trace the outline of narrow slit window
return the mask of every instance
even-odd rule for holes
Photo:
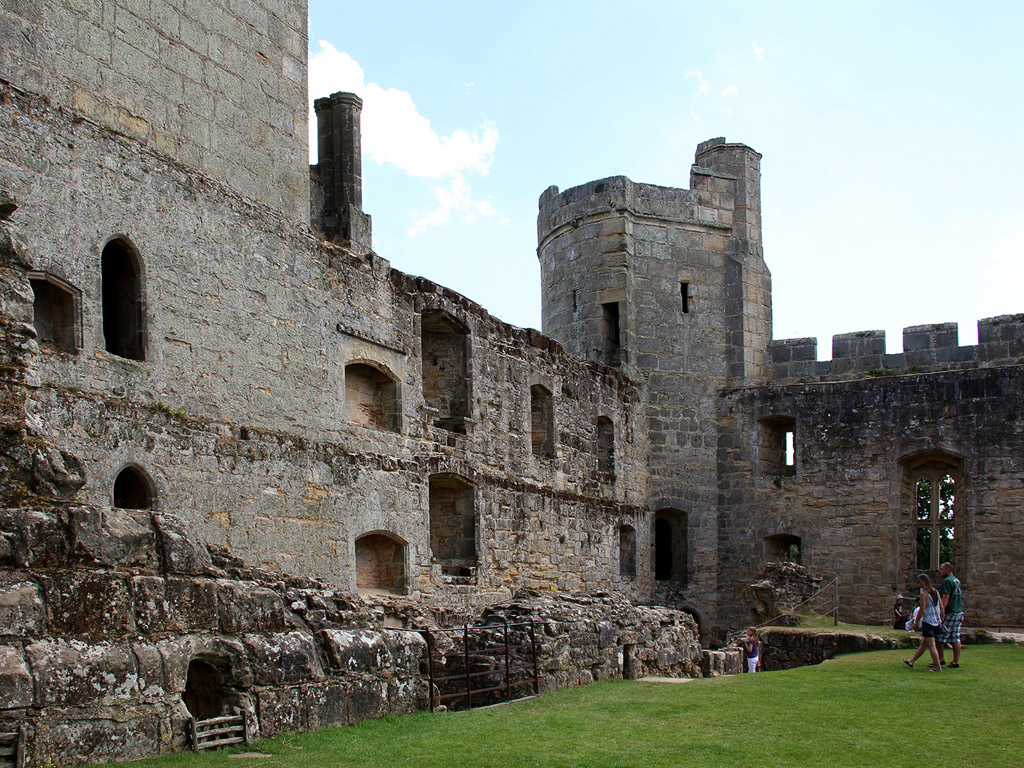
[[[785,455],[784,459],[785,463],[785,467],[791,470],[795,467],[795,432],[791,429],[785,432]]]
[[[617,301],[602,305],[603,314],[604,346],[605,360],[606,364],[612,367],[618,367],[621,363],[620,305]]]
[[[680,282],[681,296],[681,310],[683,314],[689,314],[691,307],[690,282]]]

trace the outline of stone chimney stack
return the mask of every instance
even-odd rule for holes
[[[317,123],[318,143],[318,163],[313,172],[312,207],[311,218],[314,227],[318,228],[326,238],[364,252],[372,248],[371,218],[362,209],[361,140],[360,120],[362,100],[354,93],[338,92],[314,102]]]

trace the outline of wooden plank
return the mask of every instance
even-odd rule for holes
[[[244,737],[234,737],[200,744],[199,748],[203,750],[215,748],[232,744],[244,743]]]
[[[243,718],[239,715],[227,715],[229,716],[224,716],[197,721],[197,726],[201,728],[208,725],[216,725],[230,722],[241,723]]]
[[[242,730],[242,724],[239,723],[235,725],[226,725],[219,728],[204,728],[199,731],[199,738],[208,738],[211,736],[217,736],[223,733],[233,733]]]

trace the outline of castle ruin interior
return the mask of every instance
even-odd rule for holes
[[[418,635],[384,631],[430,620],[471,621],[486,609],[526,595],[588,595],[609,614],[632,617],[577,670],[551,684],[572,684],[664,662],[677,674],[695,671],[694,653],[753,620],[749,584],[767,561],[789,559],[837,582],[843,621],[879,624],[915,574],[951,560],[965,586],[968,625],[1021,625],[1024,588],[1012,577],[1024,564],[1024,314],[979,320],[979,344],[958,347],[955,323],[906,328],[902,353],[887,354],[882,331],[834,336],[831,360],[818,361],[815,339],[772,339],[771,279],[761,246],[760,155],[748,146],[714,138],[698,146],[686,189],[646,185],[620,176],[541,193],[537,220],[543,331],[514,328],[452,290],[398,271],[373,250],[371,218],[362,208],[358,94],[322,94],[316,103],[319,162],[307,165],[307,25],[305,0],[134,3],[129,0],[0,3],[0,322],[4,330],[0,570],[0,730],[22,728],[29,763],[131,758],[184,747],[186,717],[244,709],[255,736],[309,729],[415,708],[423,686]],[[679,658],[658,663],[654,649],[687,644]]]

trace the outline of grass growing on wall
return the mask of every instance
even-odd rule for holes
[[[230,758],[226,752],[180,755],[132,763],[132,768],[208,767],[213,768],[332,768],[337,767],[494,768],[513,766],[553,768],[623,768],[773,766],[884,766],[918,768],[922,765],[1006,767],[1024,765],[1024,647],[970,646],[963,651],[963,669],[929,673],[924,657],[912,671],[899,662],[906,652],[880,652],[841,657],[815,667],[672,684],[617,680],[545,695],[536,700],[465,713],[419,714],[362,723],[357,726],[265,741],[247,748],[271,754],[263,758]]]

